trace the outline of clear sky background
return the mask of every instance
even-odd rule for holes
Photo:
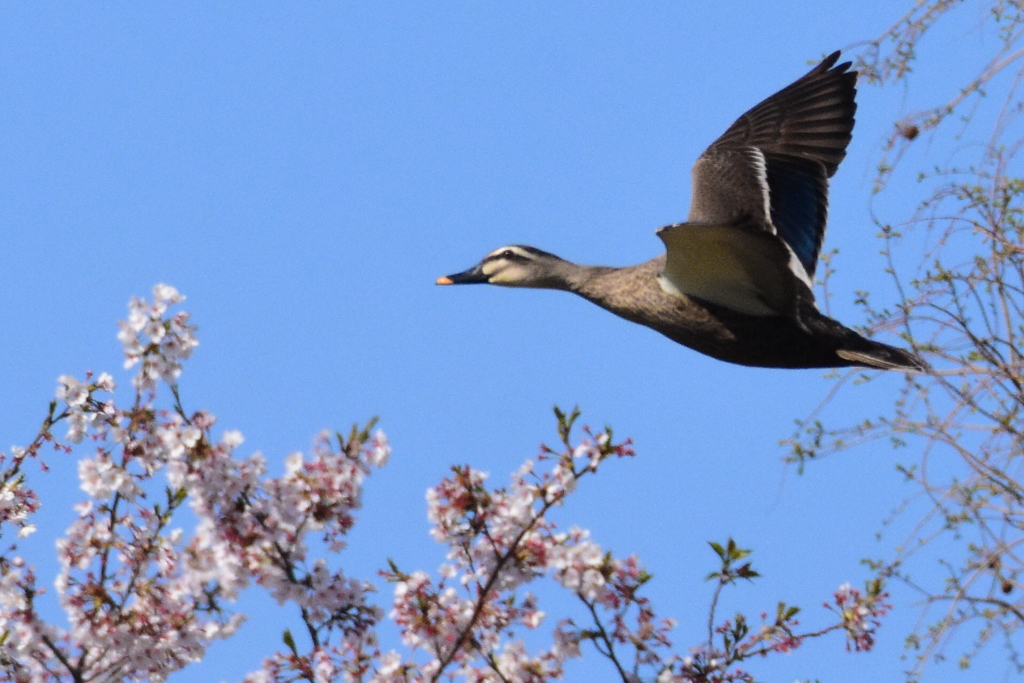
[[[660,253],[654,230],[687,215],[690,164],[739,114],[804,73],[813,60],[882,33],[908,2],[801,2],[498,3],[7,3],[0,7],[0,388],[0,447],[27,443],[37,430],[60,374],[109,370],[126,385],[115,325],[129,297],[164,281],[180,289],[199,329],[201,346],[186,367],[181,388],[186,408],[213,411],[220,427],[244,432],[243,454],[260,449],[277,473],[287,452],[307,449],[315,432],[378,416],[394,447],[392,462],[368,481],[360,522],[340,562],[349,574],[373,580],[390,556],[405,570],[437,568],[444,552],[428,537],[424,493],[457,463],[472,463],[500,483],[544,442],[556,442],[551,406],[582,407],[583,422],[636,438],[637,458],[609,464],[557,513],[559,522],[591,528],[595,540],[618,554],[638,553],[654,576],[649,592],[660,615],[677,617],[679,649],[701,641],[712,587],[701,580],[715,565],[706,541],[736,537],[765,578],[730,593],[722,613],[771,611],[779,600],[802,605],[809,628],[829,620],[819,603],[845,581],[863,581],[859,559],[883,555],[903,538],[899,528],[876,540],[885,516],[910,492],[893,468],[898,454],[881,443],[814,465],[802,476],[782,463],[779,443],[834,385],[823,372],[750,369],[711,360],[562,292],[435,287],[435,277],[467,268],[497,246],[523,242],[583,263],[630,265]],[[827,248],[839,247],[831,313],[851,325],[862,321],[852,303],[855,289],[888,292],[869,211],[871,180],[881,141],[897,116],[956,83],[979,16],[968,7],[965,22],[931,38],[934,74],[923,67],[916,92],[861,86],[854,141],[833,185]],[[845,654],[841,634],[754,666],[767,680],[820,679],[836,683],[897,679],[903,639],[918,614],[903,593],[873,654]],[[255,615],[235,640],[213,646],[207,661],[172,680],[238,680],[280,644],[293,616],[256,594],[244,600]],[[53,569],[52,537],[70,523],[79,493],[73,462],[49,473],[34,551],[38,567]],[[832,414],[871,415],[893,400],[901,375],[848,389]],[[569,668],[569,681],[610,680],[613,673],[592,653]],[[996,657],[986,679],[1004,680],[1010,669]],[[380,605],[390,605],[390,587],[381,585]]]

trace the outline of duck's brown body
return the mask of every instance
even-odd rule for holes
[[[658,285],[657,278],[663,270],[665,257],[660,256],[641,264],[625,268],[583,267],[568,289],[616,315],[659,332],[673,341],[720,360],[748,366],[784,368],[817,368],[859,366],[923,369],[920,360],[905,351],[867,339],[836,321],[823,315],[812,305],[806,305],[800,313],[807,330],[802,330],[787,318],[748,316],[711,303],[667,293]],[[866,363],[862,355],[869,355],[876,362]]]

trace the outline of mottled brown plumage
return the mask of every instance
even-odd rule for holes
[[[803,319],[808,331],[801,330],[784,317],[755,317],[689,298],[681,298],[664,292],[655,280],[664,268],[664,255],[641,264],[623,268],[591,267],[581,266],[572,286],[567,289],[625,319],[656,330],[673,341],[720,360],[747,366],[786,368],[816,368],[860,366],[909,371],[923,371],[926,366],[915,356],[906,351],[867,339],[817,311],[811,303],[804,306]],[[841,350],[847,357],[838,356]]]

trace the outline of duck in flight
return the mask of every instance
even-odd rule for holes
[[[557,289],[573,292],[623,318],[658,331],[674,341],[720,360],[749,366],[795,368],[855,366],[910,372],[926,372],[926,364],[911,352],[870,340],[819,312],[811,286],[826,226],[828,182],[845,156],[854,123],[857,72],[847,62],[837,65],[838,50],[802,77],[745,113],[699,157],[692,169],[692,199],[687,221],[657,230],[667,252],[642,264],[621,268],[575,264],[533,247],[512,244],[493,251],[471,269],[437,279],[439,285],[484,283],[503,286]]]

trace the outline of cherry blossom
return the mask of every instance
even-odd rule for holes
[[[29,444],[0,454],[0,534],[13,531],[14,540],[0,555],[0,669],[9,681],[47,682],[96,680],[159,681],[204,657],[211,642],[232,637],[246,617],[234,603],[244,589],[261,589],[295,613],[281,652],[269,653],[244,680],[263,683],[292,681],[388,683],[447,680],[538,683],[562,678],[568,661],[595,652],[622,681],[749,681],[743,661],[798,648],[807,639],[844,629],[850,650],[869,650],[887,605],[883,586],[841,587],[828,607],[837,620],[815,631],[799,632],[798,609],[780,605],[773,619],[763,613],[760,628],[750,627],[742,614],[716,623],[717,596],[729,584],[758,577],[735,542],[711,545],[721,560],[711,601],[708,641],[680,654],[669,637],[677,622],[658,615],[644,588],[651,577],[637,556],[618,557],[577,526],[561,529],[548,515],[609,463],[634,456],[630,440],[616,441],[610,429],[575,436],[578,413],[557,412],[559,447],[546,447],[512,473],[507,485],[492,486],[490,475],[467,465],[457,466],[425,495],[431,538],[447,547],[445,562],[433,573],[390,566],[380,575],[393,586],[388,617],[399,627],[404,651],[380,646],[375,628],[385,616],[375,584],[347,574],[338,563],[357,518],[367,477],[390,460],[391,446],[372,421],[345,434],[324,431],[314,437],[310,452],[285,455],[283,475],[269,476],[267,458],[258,452],[244,453],[245,437],[231,428],[216,433],[213,413],[185,410],[176,383],[199,340],[187,313],[173,309],[185,298],[169,285],[156,285],[151,302],[132,297],[126,319],[117,325],[126,369],[134,368],[130,400],[121,404],[111,374],[61,375],[41,430]],[[81,494],[74,521],[55,545],[61,569],[51,585],[67,620],[61,627],[40,618],[36,600],[48,591],[16,544],[36,529],[31,519],[41,503],[29,480],[48,471],[43,454],[50,449],[61,466],[74,455]],[[543,580],[566,591],[583,609],[584,621],[551,618],[529,586]],[[527,648],[525,632],[546,633],[543,646]],[[60,422],[67,429],[62,440],[53,434]],[[191,528],[182,527],[187,506]]]
[[[875,641],[875,632],[879,626],[881,618],[891,609],[891,604],[886,601],[889,596],[879,581],[873,581],[868,583],[864,591],[854,588],[848,582],[841,585],[834,595],[834,607],[826,603],[826,607],[839,613],[842,618],[842,626],[847,634],[847,649],[862,651],[871,650]]]

